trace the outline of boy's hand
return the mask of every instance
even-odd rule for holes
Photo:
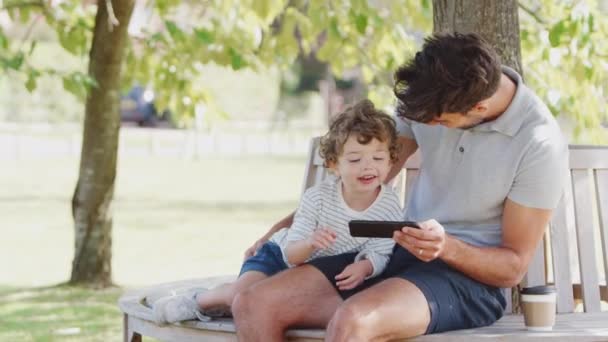
[[[332,246],[336,239],[336,233],[332,229],[324,227],[319,227],[321,228],[316,229],[313,233],[308,240],[310,244],[315,250],[322,249],[326,249]]]
[[[356,287],[362,283],[368,275],[369,276],[373,271],[373,266],[369,260],[364,259],[356,262],[348,266],[339,274],[334,278],[337,280],[336,284],[340,290],[347,290],[352,289]]]

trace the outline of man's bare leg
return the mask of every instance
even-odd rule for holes
[[[232,310],[237,330],[238,341],[284,341],[284,331],[289,327],[295,325],[303,327],[325,327],[333,315],[336,309],[343,301],[334,288],[320,271],[310,265],[304,265],[287,270],[260,282],[237,294],[232,306]]]
[[[229,310],[237,293],[246,289],[258,282],[269,277],[264,274],[264,273],[256,271],[249,271],[240,276],[235,282],[223,284],[208,291],[198,294],[196,298],[199,308],[203,309],[209,309],[219,307]]]
[[[430,312],[427,301],[423,293],[412,283],[400,278],[390,278],[359,293],[346,300],[337,310],[327,328],[326,340],[334,342],[341,341],[384,341],[415,336],[424,334],[430,322]]]

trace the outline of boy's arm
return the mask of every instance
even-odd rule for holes
[[[244,254],[245,259],[254,255],[256,251],[260,248],[260,246],[264,243],[276,232],[282,228],[289,227],[293,224],[293,220],[295,212],[294,211],[273,225],[266,234],[264,234],[261,238],[254,242],[254,244],[247,249]]]
[[[311,256],[315,249],[308,239],[304,240],[296,241],[290,243],[286,248],[285,252],[285,256],[287,260],[290,265],[297,266],[305,262]]]
[[[290,242],[285,249],[285,259],[289,265],[297,266],[303,263],[310,258],[313,253],[317,250],[330,248],[336,240],[337,235],[332,229],[324,227],[320,227],[309,233],[309,237]]]
[[[372,270],[371,274],[367,275],[366,279],[375,277],[382,273],[385,269],[392,253],[395,241],[391,239],[384,239],[376,238],[370,240],[366,246],[366,248],[357,254],[355,258],[355,262],[363,260],[368,260],[372,266]]]

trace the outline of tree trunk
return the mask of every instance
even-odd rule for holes
[[[72,211],[75,223],[75,252],[70,283],[99,287],[106,287],[112,285],[111,258],[111,231],[112,225],[111,204],[114,192],[120,119],[119,110],[121,71],[127,45],[127,30],[135,0],[113,0],[110,7],[106,0],[99,0],[93,38],[90,52],[89,75],[96,80],[97,86],[90,89],[86,102],[84,128],[79,177],[72,201]],[[112,8],[119,25],[110,25],[108,7]]]
[[[473,32],[478,33],[494,47],[501,58],[502,64],[509,66],[522,75],[518,13],[518,4],[516,0],[486,0],[482,1],[462,0],[433,0],[433,32],[458,32],[462,33]]]
[[[501,58],[502,64],[511,67],[523,76],[523,71],[521,67],[521,54],[518,15],[518,4],[516,0],[486,0],[482,1],[466,0],[433,0],[433,32],[458,32],[462,33],[473,32],[478,33],[494,47]],[[520,312],[519,295],[516,287],[512,292],[512,305],[514,312]]]

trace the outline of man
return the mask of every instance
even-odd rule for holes
[[[327,326],[327,339],[333,341],[358,341],[387,340],[457,329],[472,328],[491,324],[502,316],[506,302],[501,289],[515,286],[522,278],[561,195],[567,170],[567,145],[556,122],[547,108],[523,83],[521,77],[513,70],[500,65],[497,55],[488,44],[475,34],[438,34],[427,39],[421,51],[395,73],[398,123],[402,148],[400,160],[389,175],[389,179],[395,176],[409,156],[420,148],[422,165],[405,212],[405,219],[418,221],[422,229],[406,227],[392,236],[398,244],[383,275],[349,291],[341,291],[334,278],[344,264],[352,261],[348,254],[315,260],[304,266],[283,272],[236,297],[233,308],[239,339],[250,341],[281,341],[288,326]],[[290,226],[291,214],[272,228]]]

